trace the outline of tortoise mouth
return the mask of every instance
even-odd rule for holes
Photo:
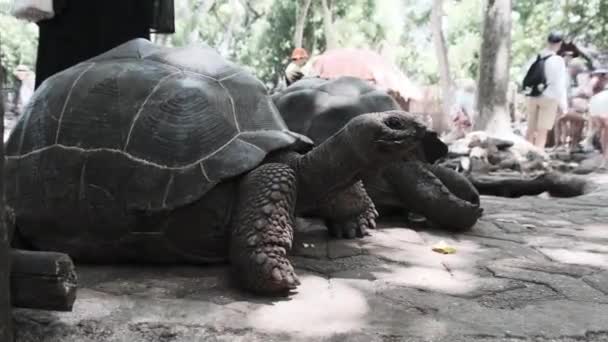
[[[374,143],[378,145],[383,150],[393,150],[391,151],[397,150],[404,153],[408,153],[414,150],[418,146],[417,142],[412,140],[411,137],[383,137],[375,140],[374,139]]]

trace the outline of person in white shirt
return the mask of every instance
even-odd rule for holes
[[[546,80],[546,86],[540,96],[527,96],[527,110],[528,126],[526,134],[526,139],[539,148],[544,148],[546,143],[548,131],[553,127],[559,112],[563,114],[568,112],[567,79],[567,74],[566,65],[564,59],[557,54],[563,43],[563,37],[557,33],[551,33],[547,39],[547,47],[539,54],[541,58],[547,57],[544,64],[544,68]],[[532,65],[532,61],[527,65]]]
[[[23,111],[25,107],[28,103],[33,94],[35,85],[35,74],[31,71],[29,67],[25,65],[18,65],[14,73],[15,77],[19,80],[21,84],[18,92],[19,96],[17,102],[17,113],[20,115]]]
[[[595,90],[595,95],[592,96],[589,103],[589,113],[592,125],[591,126],[591,140],[597,134],[599,135],[600,145],[602,152],[604,158],[600,166],[602,168],[606,168],[608,161],[608,81],[600,84],[602,88],[597,87]],[[598,72],[607,72],[608,69],[602,69]]]
[[[462,138],[472,131],[472,127],[477,116],[476,107],[476,85],[474,80],[470,79],[465,79],[462,82],[461,88],[456,91],[454,104],[451,108],[450,116],[452,124],[452,136],[458,139]]]

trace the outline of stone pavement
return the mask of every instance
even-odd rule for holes
[[[297,293],[288,298],[273,300],[251,296],[238,291],[230,284],[226,267],[79,267],[80,287],[73,312],[68,313],[16,310],[20,341],[77,341],[81,342],[116,341],[366,341],[608,341],[608,175],[595,176],[595,180],[602,184],[597,191],[573,199],[551,199],[536,197],[513,199],[483,197],[485,215],[472,231],[466,234],[454,235],[395,227],[398,223],[388,223],[363,240],[330,240],[319,223],[300,220],[300,233],[296,242],[293,260],[302,281]],[[430,246],[442,240],[457,248],[456,254],[443,255],[432,251]]]

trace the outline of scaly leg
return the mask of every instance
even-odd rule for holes
[[[241,182],[239,189],[239,198],[231,235],[230,257],[236,277],[246,289],[259,293],[270,294],[286,294],[300,284],[286,253],[292,248],[294,220],[294,210],[296,195],[296,182],[295,171],[287,165],[273,163],[263,165],[248,174]]]
[[[376,220],[378,213],[371,199],[368,195],[361,180],[357,183],[339,192],[330,198],[321,202],[318,209],[319,215],[325,219],[331,236],[338,238],[350,238],[361,237],[368,235],[367,230],[376,228]]]

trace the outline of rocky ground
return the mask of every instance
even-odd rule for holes
[[[455,235],[405,228],[401,222],[387,222],[371,236],[357,241],[337,241],[328,239],[323,226],[317,222],[301,221],[293,259],[302,281],[297,293],[288,298],[273,300],[251,296],[236,290],[230,282],[226,267],[78,267],[80,288],[73,312],[60,313],[26,310],[15,310],[19,341],[76,341],[80,342],[119,341],[366,341],[608,341],[608,189],[608,175],[589,175],[600,185],[597,191],[576,198],[553,199],[540,196],[515,199],[484,197],[485,215],[470,233]],[[432,245],[442,240],[456,248],[456,253],[444,255],[432,251]]]

